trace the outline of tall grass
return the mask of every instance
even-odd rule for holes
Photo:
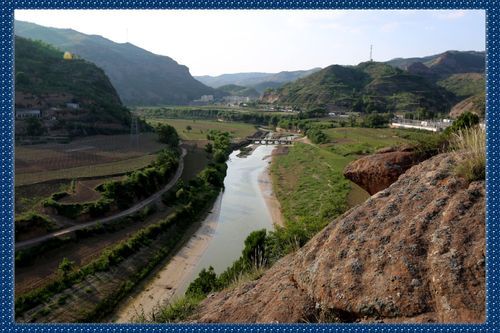
[[[485,178],[486,156],[486,131],[479,126],[461,129],[454,133],[451,140],[453,149],[457,155],[465,153],[466,157],[464,161],[459,164],[456,170],[458,175],[463,177],[469,181],[484,180]]]

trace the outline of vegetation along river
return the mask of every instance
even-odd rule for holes
[[[228,167],[226,177],[224,181],[225,188],[218,197],[212,209],[196,232],[177,254],[146,283],[141,291],[125,300],[112,320],[120,322],[129,322],[138,314],[148,314],[156,307],[183,295],[189,283],[193,281],[202,269],[212,266],[218,274],[223,271],[238,259],[244,247],[244,240],[253,231],[265,228],[269,230],[273,230],[273,222],[269,208],[264,197],[269,195],[269,184],[261,184],[269,177],[262,177],[267,173],[273,146],[260,145],[251,154],[245,157],[238,157],[239,150],[233,152],[227,161]]]

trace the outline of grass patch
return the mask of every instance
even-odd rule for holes
[[[296,143],[290,149],[287,155],[281,155],[277,157],[272,165],[271,170],[275,192],[282,206],[282,211],[287,223],[299,223],[311,226],[310,232],[315,233],[321,228],[332,218],[343,212],[347,208],[346,198],[350,190],[349,181],[343,177],[343,169],[350,162],[348,158],[314,146],[300,143]]]
[[[462,129],[452,134],[452,145],[456,153],[466,153],[466,158],[457,167],[456,171],[458,175],[470,181],[483,180],[485,179],[486,158],[486,131],[477,126],[476,127]]]

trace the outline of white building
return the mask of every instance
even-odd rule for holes
[[[70,109],[79,109],[79,104],[77,103],[68,102],[67,104],[66,102],[66,107]]]
[[[16,109],[15,111],[15,115],[16,119],[31,118],[41,118],[41,110],[37,109]]]
[[[227,96],[223,97],[224,102],[234,104],[247,103],[251,101],[250,97],[242,96]]]
[[[428,120],[422,121],[418,120],[398,119],[394,119],[390,126],[392,128],[399,128],[416,129],[437,132],[441,131],[452,125],[452,122],[447,119],[443,119],[442,121],[436,121]]]
[[[199,101],[204,102],[213,102],[214,98],[213,95],[202,95],[199,100]]]

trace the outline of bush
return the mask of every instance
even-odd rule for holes
[[[158,141],[159,141],[168,145],[171,147],[177,147],[179,143],[179,137],[174,127],[167,124],[158,124],[156,128],[155,129],[158,135]]]
[[[308,137],[313,143],[318,144],[324,143],[328,141],[328,138],[326,134],[320,130],[315,128],[308,130],[307,133],[306,133]]]
[[[466,157],[464,161],[459,164],[457,168],[457,174],[463,177],[469,181],[483,180],[485,179],[486,157],[486,132],[478,126],[461,129],[452,135],[452,145],[456,153],[465,153]]]
[[[194,296],[205,296],[209,293],[213,291],[218,289],[218,282],[216,272],[215,274],[214,269],[211,265],[208,270],[204,269],[200,272],[198,276],[189,286],[186,292],[187,295]]]
[[[45,216],[32,212],[27,213],[15,218],[15,236],[16,238],[21,234],[30,230],[34,228],[41,228],[48,232],[52,231],[55,227],[55,223]]]
[[[462,129],[470,128],[478,124],[479,124],[480,118],[476,114],[469,112],[464,112],[454,121],[452,125],[445,130],[445,134],[451,135],[453,133],[458,131]]]

